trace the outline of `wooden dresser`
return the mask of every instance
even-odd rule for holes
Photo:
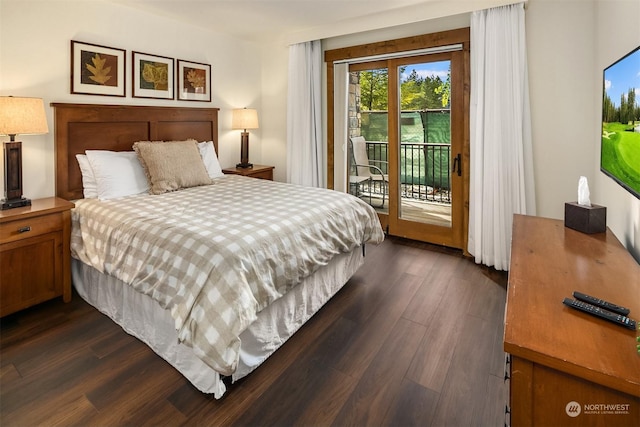
[[[71,298],[70,253],[70,210],[74,207],[73,203],[54,197],[32,200],[32,205],[23,207],[0,211],[0,317],[59,296],[67,303]]]
[[[638,331],[633,331],[567,307],[562,302],[565,297],[572,298],[573,291],[578,291],[630,308],[630,318],[640,321],[640,266],[610,231],[589,235],[564,227],[563,221],[529,216],[516,215],[514,219],[504,335],[504,350],[509,354],[511,426],[640,426],[640,356],[636,348]]]

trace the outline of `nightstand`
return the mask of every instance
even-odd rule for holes
[[[63,199],[52,197],[32,200],[32,205],[23,207],[0,211],[0,317],[4,316],[39,303],[60,296],[68,303],[71,299],[70,248],[71,210],[75,205]]]
[[[223,169],[223,173],[228,174],[233,174],[268,180],[273,180],[273,172],[274,166],[260,165],[255,165],[251,168],[229,168]]]

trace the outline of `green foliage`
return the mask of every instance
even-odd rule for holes
[[[640,133],[634,132],[627,124],[617,123],[608,123],[603,127],[602,150],[602,167],[611,174],[627,184],[627,185],[640,194]]]
[[[604,93],[602,111],[603,109],[603,121],[607,123],[612,122],[618,122],[626,124],[630,122],[634,122],[640,120],[640,104],[637,103],[635,90],[634,88],[630,88],[627,94],[621,93],[620,106],[616,108],[609,96],[606,92]]]
[[[362,111],[370,111],[381,110],[386,111],[388,108],[388,70],[386,68],[382,69],[362,71],[359,74],[361,104]]]
[[[439,109],[446,105],[443,100],[443,91],[439,88],[443,88],[446,83],[442,81],[440,77],[427,76],[426,78],[420,77],[414,69],[411,74],[402,82],[400,87],[401,107],[402,110],[410,110]]]
[[[618,116],[618,112],[610,98],[605,92],[603,99],[603,122],[613,122],[617,121]]]
[[[441,103],[443,108],[447,108],[450,106],[451,90],[451,67],[449,64],[449,68],[447,76],[446,82],[434,90],[436,93],[441,95]]]

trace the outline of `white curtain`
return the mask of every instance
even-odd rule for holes
[[[500,270],[508,270],[510,259],[510,247],[513,215],[517,213],[535,215],[535,190],[534,186],[525,33],[524,7],[522,3],[475,12],[471,15],[471,45],[470,168],[470,209],[468,251],[475,257],[475,261]]]
[[[348,113],[349,65],[346,63],[334,63],[333,67],[334,69],[334,189],[338,191],[348,192],[347,178],[348,172],[347,162],[348,158],[348,144],[347,140],[348,130]]]
[[[320,40],[292,45],[289,49],[287,127],[287,182],[308,186],[321,187],[325,186],[324,171],[325,165],[322,138],[321,83],[322,69],[322,56]]]

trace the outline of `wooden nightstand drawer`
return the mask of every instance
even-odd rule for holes
[[[63,246],[62,231],[40,235],[0,246],[0,267],[2,271],[2,284],[0,288],[0,317],[56,297],[63,294],[63,265],[59,260],[62,254]]]
[[[267,170],[261,171],[248,175],[254,178],[269,180],[273,180],[273,171],[274,170],[271,169]]]
[[[63,230],[63,219],[61,213],[40,216],[24,219],[17,219],[3,224],[0,228],[0,244],[28,238],[52,232]]]
[[[273,174],[274,166],[260,165],[253,165],[253,168],[229,168],[223,169],[223,173],[228,174],[240,175],[255,178],[269,180],[273,180]]]
[[[32,200],[32,205],[23,207],[0,211],[0,317],[7,315],[47,300],[61,296],[66,303],[71,300],[70,247],[71,210],[74,204],[62,199],[52,197]]]

